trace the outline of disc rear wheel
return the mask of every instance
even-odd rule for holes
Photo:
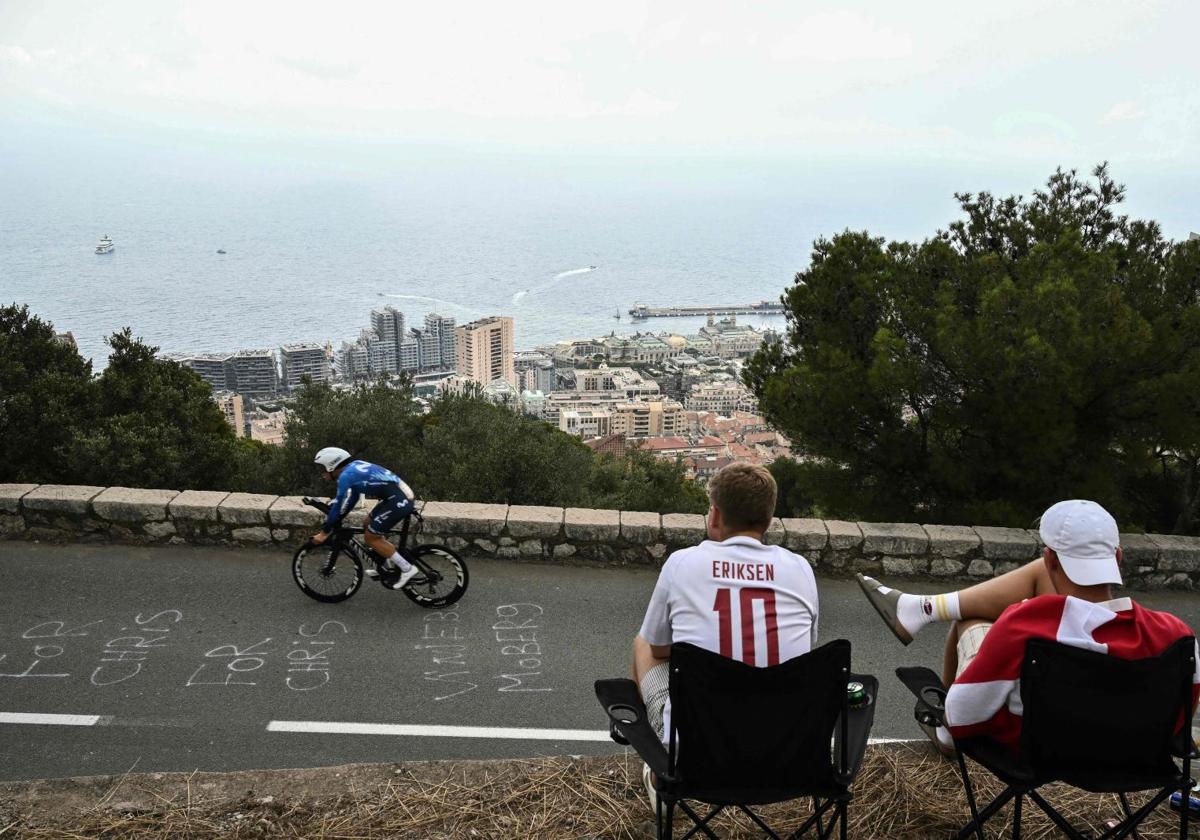
[[[465,562],[456,552],[444,546],[428,544],[415,547],[409,553],[410,559],[420,570],[419,574],[401,590],[413,602],[427,608],[441,608],[456,603],[465,593],[470,578]]]
[[[352,596],[362,583],[363,571],[358,559],[338,546],[316,545],[308,542],[295,553],[292,565],[292,574],[297,585],[306,595],[320,602],[333,603],[342,601]]]

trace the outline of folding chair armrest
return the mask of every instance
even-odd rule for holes
[[[896,669],[896,675],[917,699],[915,713],[918,719],[927,724],[938,726],[945,726],[945,705],[946,689],[940,677],[931,669],[923,667],[902,667]]]
[[[668,754],[658,735],[648,721],[646,708],[636,684],[631,679],[606,679],[595,681],[594,688],[596,696],[609,719],[610,731],[614,741],[631,746],[659,779],[673,781]]]
[[[848,679],[862,683],[869,701],[858,708],[850,708],[847,718],[847,743],[845,743],[847,772],[843,775],[837,774],[841,784],[848,784],[852,782],[860,768],[873,724],[878,692],[878,679],[872,675],[860,674],[851,674]],[[840,739],[841,726],[839,722],[835,727],[835,734]]]

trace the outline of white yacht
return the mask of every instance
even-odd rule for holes
[[[106,233],[99,241],[95,249],[95,254],[107,254],[112,252],[115,246],[109,236]]]

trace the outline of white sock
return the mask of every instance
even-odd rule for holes
[[[388,567],[393,569],[397,568],[403,572],[407,572],[412,568],[411,564],[400,555],[399,552],[396,552],[384,562]]]
[[[953,621],[962,619],[959,601],[959,593],[955,591],[950,593],[930,595],[900,594],[897,606],[897,618],[912,636],[928,624],[935,621]]]

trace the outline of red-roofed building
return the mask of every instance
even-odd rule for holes
[[[621,433],[615,433],[585,441],[584,442],[588,447],[600,454],[612,454],[619,457],[624,455],[627,447],[625,435]]]
[[[649,438],[640,442],[639,447],[643,450],[656,454],[671,452],[682,451],[688,448],[689,444],[684,438],[676,436],[666,436],[662,437]]]
[[[774,445],[777,441],[777,433],[770,431],[762,432],[751,432],[744,435],[742,440],[746,444],[751,446],[758,445]]]
[[[740,443],[731,443],[728,448],[730,457],[738,461],[757,463],[760,461],[759,455],[752,449]]]
[[[692,443],[679,436],[670,437],[650,438],[640,442],[639,447],[643,450],[664,458],[673,458],[677,456],[691,457],[722,456],[727,454],[727,445],[717,437],[705,437],[696,443]]]
[[[712,456],[704,457],[694,456],[685,460],[690,477],[704,483],[723,467],[735,462],[733,458]]]

